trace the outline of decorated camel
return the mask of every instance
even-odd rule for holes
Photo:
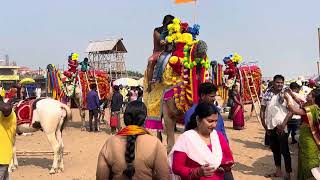
[[[212,62],[212,77],[213,81],[218,87],[218,93],[222,98],[225,103],[228,98],[228,93],[236,83],[240,83],[240,91],[242,100],[244,104],[251,104],[252,106],[250,118],[254,109],[256,110],[256,113],[258,113],[259,101],[261,90],[262,75],[261,70],[254,62],[248,63],[241,63],[242,57],[236,53],[233,54],[228,56],[223,59],[223,61],[225,66],[216,62],[216,61]],[[258,121],[260,116],[257,115]]]
[[[57,100],[61,101],[65,103],[69,100],[73,100],[73,101],[76,105],[80,113],[81,120],[82,124],[81,130],[85,130],[85,110],[83,106],[82,107],[83,101],[82,93],[80,85],[77,80],[78,72],[76,71],[69,74],[68,75],[70,76],[65,76],[66,73],[62,74],[59,70],[57,70],[53,64],[49,64],[47,67],[47,71],[48,75],[47,77],[48,91],[52,93],[52,97]]]
[[[175,141],[174,134],[174,129],[176,122],[183,123],[183,114],[191,107],[193,103],[198,103],[199,98],[197,93],[198,85],[209,80],[209,75],[208,70],[210,66],[209,60],[206,53],[207,49],[205,41],[197,40],[196,37],[199,33],[199,25],[194,25],[193,27],[189,27],[187,23],[181,23],[179,19],[175,18],[172,24],[168,24],[168,34],[166,38],[168,43],[174,46],[174,50],[171,52],[163,52],[170,55],[162,56],[157,60],[162,63],[162,81],[151,84],[146,81],[146,74],[145,72],[144,93],[144,101],[148,109],[148,114],[145,128],[157,130],[162,129],[162,117],[164,120],[165,128],[167,135],[168,152],[173,146]]]
[[[37,131],[41,130],[45,133],[50,144],[53,150],[54,156],[52,167],[50,171],[51,174],[56,173],[60,170],[63,171],[64,167],[63,157],[64,147],[62,136],[62,132],[65,124],[67,120],[71,120],[71,112],[70,108],[66,105],[56,100],[49,98],[42,98],[38,99],[29,99],[23,100],[13,106],[17,116],[17,134],[28,133]],[[18,165],[18,161],[16,155],[16,148],[14,144],[14,153],[13,158],[9,167],[9,171],[11,172],[16,169]]]
[[[243,102],[246,104],[251,104],[252,100],[249,89],[249,85],[254,87],[257,93],[258,97],[259,97],[261,90],[262,75],[261,70],[256,64],[252,63],[241,63],[242,59],[242,57],[236,53],[232,55],[228,56],[223,59],[223,61],[225,65],[225,70],[219,72],[219,67],[217,66],[223,66],[221,65],[217,65],[213,66],[213,69],[216,69],[215,77],[215,81],[218,86],[223,86],[226,88],[231,88],[236,82],[240,83],[242,98]],[[253,94],[254,90],[253,87],[251,87],[251,91]],[[221,78],[225,77],[226,79],[225,81]]]
[[[72,53],[68,58],[68,69],[62,73],[58,70],[57,70],[53,64],[49,64],[47,67],[48,76],[48,91],[51,92],[53,98],[66,103],[66,101],[71,100],[73,101],[79,110],[82,124],[81,130],[86,130],[85,119],[86,99],[86,95],[90,90],[90,84],[97,84],[98,94],[100,99],[110,98],[110,90],[109,79],[106,73],[102,71],[89,69],[88,59],[86,57],[83,62],[78,63],[78,54]],[[79,71],[78,66],[80,64],[81,68]]]

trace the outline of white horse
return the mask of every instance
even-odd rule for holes
[[[28,133],[37,131],[41,129],[47,136],[48,140],[51,145],[53,150],[54,156],[52,167],[50,170],[50,174],[56,173],[60,170],[63,171],[64,169],[63,157],[64,145],[62,139],[62,132],[64,125],[67,120],[71,120],[72,116],[70,108],[66,105],[56,100],[48,98],[40,100],[36,102],[35,108],[33,111],[32,124],[22,124],[17,126],[17,133]],[[14,144],[14,153],[13,158],[9,167],[9,172],[11,172],[17,168],[18,164],[16,153],[16,148]],[[36,124],[39,127],[35,127]]]

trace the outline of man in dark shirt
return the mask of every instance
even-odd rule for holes
[[[91,91],[87,94],[87,107],[89,111],[89,132],[93,131],[92,130],[92,122],[94,116],[94,131],[97,132],[98,130],[98,118],[99,108],[100,104],[98,95],[97,90],[96,84],[91,84],[90,87]]]
[[[114,91],[111,102],[111,115],[114,116],[116,115],[118,118],[117,126],[118,132],[121,128],[120,121],[120,113],[123,103],[123,97],[120,93],[119,90],[119,86],[115,85],[114,87]],[[112,134],[113,133],[114,133],[116,129],[113,127],[111,127]]]

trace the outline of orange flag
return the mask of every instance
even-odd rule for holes
[[[178,4],[192,2],[197,0],[175,0],[175,3]]]

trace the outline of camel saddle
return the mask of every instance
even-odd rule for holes
[[[31,99],[27,99],[20,102],[15,109],[15,110],[17,117],[17,125],[25,124],[29,124],[30,127],[32,123],[33,114],[33,110],[36,109],[36,103],[40,100],[44,98],[35,99],[33,98]]]

